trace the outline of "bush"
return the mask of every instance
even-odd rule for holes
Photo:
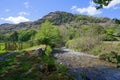
[[[105,38],[102,40],[107,41],[118,41],[115,35],[114,34],[114,30],[110,29],[107,29],[106,31]]]
[[[37,33],[36,30],[31,30],[33,29],[27,30],[28,29],[20,31],[19,30],[19,35],[18,40],[22,42],[24,42],[28,41]]]
[[[47,64],[55,64],[55,60],[54,57],[49,57],[44,55],[44,56],[41,57],[41,59],[42,63]]]
[[[39,42],[42,44],[50,45],[50,46],[54,47],[58,45],[58,43],[59,45],[61,41],[61,37],[60,33],[59,28],[52,25],[49,21],[44,21],[46,22],[42,24],[40,28],[40,30],[36,36],[36,40],[41,40]]]
[[[114,63],[118,63],[119,62],[118,59],[119,61],[118,57],[118,53],[114,51],[109,52],[111,53],[105,53],[100,55],[99,57],[102,61],[103,60]]]
[[[108,57],[108,55],[104,53],[105,54],[100,54],[99,57],[100,60],[105,60],[106,61]]]
[[[52,51],[52,49],[49,45],[46,47],[45,54],[46,56],[50,56]]]
[[[66,47],[74,50],[83,51],[87,51],[94,47],[96,45],[100,42],[99,39],[95,38],[87,37],[80,37],[82,38],[78,38],[76,39],[70,40],[66,43]]]
[[[117,37],[116,39],[115,36],[112,36],[108,35],[102,40],[105,41],[118,41]]]

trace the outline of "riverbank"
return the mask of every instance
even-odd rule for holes
[[[58,62],[65,65],[69,67],[69,71],[72,75],[73,73],[73,76],[77,78],[77,80],[82,80],[82,77],[85,76],[86,76],[87,80],[119,80],[120,78],[120,70],[115,68],[116,65],[111,63],[107,63],[109,62],[99,60],[97,56],[86,54],[80,52],[76,52],[69,49],[67,49],[63,47],[64,48],[59,49],[63,51],[54,54],[54,55],[57,59]]]

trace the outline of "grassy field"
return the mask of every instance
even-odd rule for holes
[[[28,42],[24,43],[26,42],[22,43],[22,47],[23,49],[21,50],[29,50],[39,48],[41,46],[35,45],[31,46]],[[0,55],[6,54],[4,53],[11,51],[9,50],[5,50],[5,43],[0,43]],[[17,46],[19,46],[19,43],[17,43]],[[18,50],[18,49],[17,48],[17,50]]]
[[[1,51],[4,50],[5,46],[4,43],[0,43],[0,49]]]
[[[45,45],[39,45],[35,46],[23,49],[24,50],[29,51],[27,50],[32,50],[40,48],[45,48]]]

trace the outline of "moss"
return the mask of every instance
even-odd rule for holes
[[[65,72],[61,73],[54,73],[50,75],[46,78],[42,80],[75,80],[72,76],[67,73],[63,73]]]

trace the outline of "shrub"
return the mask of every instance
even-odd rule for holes
[[[99,57],[100,60],[105,60],[106,61],[108,57],[108,55],[104,53],[105,54],[100,54]]]
[[[55,60],[54,57],[49,57],[44,55],[44,56],[41,57],[41,59],[42,63],[47,64],[55,64]]]
[[[115,35],[114,34],[114,30],[112,29],[107,29],[106,31],[105,38],[102,40],[107,41],[118,41]]]
[[[39,30],[38,34],[36,34],[36,40],[41,40],[39,42],[43,44],[49,45],[53,47],[58,46],[59,43],[60,45],[61,37],[60,32],[58,27],[53,26],[49,21],[44,21],[46,22],[42,24],[40,28],[40,32]]]
[[[108,61],[114,63],[118,63],[119,61],[118,53],[114,51],[109,52],[111,53],[105,53],[100,55],[99,58],[102,60]]]
[[[115,36],[112,36],[108,35],[102,40],[105,41],[118,41],[117,37],[116,39]]]
[[[24,42],[28,41],[37,33],[36,30],[31,30],[33,29],[27,30],[28,29],[20,31],[19,30],[19,35],[18,40],[22,42]]]
[[[94,47],[96,45],[100,42],[98,38],[84,37],[80,37],[82,38],[78,38],[76,39],[70,40],[66,43],[66,47],[67,47],[71,49],[82,51],[87,51]]]
[[[46,56],[50,56],[52,51],[52,49],[49,45],[46,47],[45,54]]]

